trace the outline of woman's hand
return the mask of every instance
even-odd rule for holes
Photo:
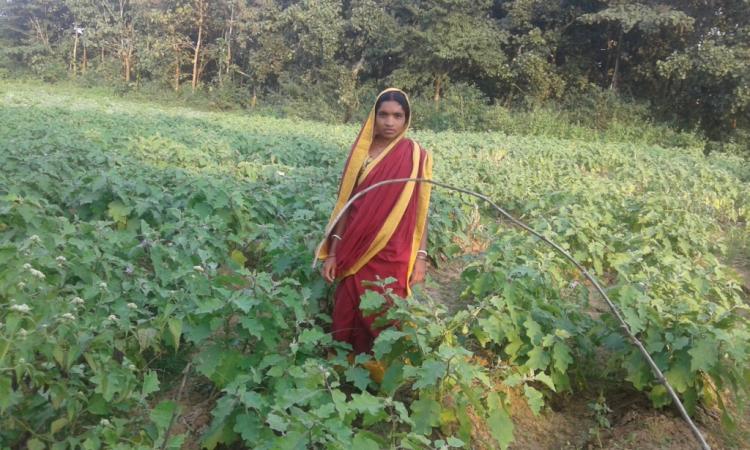
[[[332,283],[336,276],[336,260],[335,256],[329,256],[325,261],[321,271],[322,276],[328,283]]]
[[[414,268],[410,280],[410,286],[424,282],[426,271],[426,259],[421,258],[417,258],[415,262]]]

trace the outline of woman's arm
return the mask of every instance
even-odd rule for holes
[[[346,224],[348,215],[348,211],[345,211],[344,213],[337,223],[328,239],[329,239],[329,247],[328,256],[326,259],[322,269],[322,274],[325,280],[329,282],[333,282],[336,276],[336,252],[339,244],[340,238],[343,234],[346,228]]]
[[[427,254],[426,250],[428,239],[428,224],[426,220],[424,232],[421,239],[413,271],[409,281],[410,285],[421,283],[424,281],[426,273],[426,268]]]

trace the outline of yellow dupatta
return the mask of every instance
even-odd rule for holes
[[[360,174],[360,170],[368,156],[374,136],[375,116],[375,106],[382,95],[391,92],[400,92],[408,101],[408,97],[402,90],[389,88],[379,94],[352,147],[342,178],[337,199],[326,229],[326,235],[316,250],[316,258],[322,260],[328,256],[328,237],[335,225],[334,221],[350,198],[354,189],[387,155],[405,135],[409,127],[411,115],[402,132],[390,142],[388,146]],[[338,279],[354,274],[362,267],[387,244],[401,220],[414,191],[415,182],[404,183],[403,189],[394,207],[389,214],[367,251],[346,273],[339,274]],[[411,248],[411,252],[407,275],[407,292],[409,292],[408,279],[412,273],[417,251],[426,227],[426,220],[432,184],[426,183],[420,185],[415,229]],[[412,151],[412,167],[410,178],[416,178],[419,174],[421,151],[415,141]],[[432,179],[432,156],[427,152],[422,173],[423,178]]]

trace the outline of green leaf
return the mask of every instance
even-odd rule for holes
[[[172,337],[175,350],[176,352],[179,348],[182,331],[182,325],[183,323],[181,319],[168,319],[168,327]]]
[[[53,435],[58,432],[65,427],[68,423],[68,419],[64,417],[63,418],[59,418],[52,422],[50,426],[50,433]]]
[[[45,450],[46,446],[43,441],[40,440],[36,438],[33,438],[28,440],[25,444],[25,445],[28,450]]]
[[[304,330],[299,337],[299,344],[315,344],[321,341],[327,341],[328,335],[318,328]]]
[[[554,383],[551,377],[545,373],[537,373],[534,378],[539,381],[543,383],[548,387],[554,392],[556,392],[555,384]]]
[[[168,427],[173,415],[177,412],[178,406],[176,402],[169,400],[171,401],[162,401],[151,411],[150,418],[157,427],[161,435]]]
[[[346,394],[345,394],[339,390],[333,390],[331,393],[332,400],[334,405],[335,405],[336,409],[339,414],[339,418],[343,419],[344,416],[350,412],[350,408],[346,401]]]
[[[10,377],[0,376],[0,412],[4,412],[10,407],[15,405],[21,399],[21,395],[13,390],[11,381]]]
[[[373,353],[375,358],[379,359],[390,352],[392,349],[394,344],[407,335],[406,333],[390,328],[381,332],[375,341],[373,348]]]
[[[487,424],[493,437],[498,443],[501,449],[505,450],[514,441],[513,434],[514,426],[510,417],[504,407],[500,406],[491,410],[487,420]]]
[[[243,392],[240,396],[240,400],[245,407],[254,409],[259,410],[267,404],[265,398],[256,392],[252,391]]]
[[[247,259],[244,254],[240,251],[236,249],[231,251],[230,255],[230,259],[236,263],[241,267],[245,267],[244,266],[247,261]]]
[[[425,435],[431,433],[432,428],[439,425],[441,406],[437,401],[427,398],[422,398],[411,403],[411,409],[412,411],[411,418],[414,423],[414,432]]]
[[[447,366],[444,362],[432,359],[426,360],[420,367],[406,366],[404,369],[404,375],[407,377],[415,377],[416,381],[413,386],[414,391],[415,390],[436,385],[439,379],[444,376]]]
[[[257,443],[260,438],[260,432],[262,424],[257,415],[246,414],[239,414],[236,418],[233,430],[240,435],[245,442],[245,444],[250,444]]]
[[[236,440],[237,436],[228,422],[225,422],[224,419],[220,420],[214,419],[208,430],[203,435],[201,438],[201,447],[210,450],[215,449],[220,444],[229,444]]]
[[[549,364],[550,360],[549,354],[544,348],[540,347],[535,347],[530,351],[528,353],[528,360],[525,365],[529,370],[545,370]]]
[[[528,337],[532,344],[537,345],[540,343],[541,337],[543,333],[540,325],[530,317],[523,323],[526,328],[526,333]]]
[[[569,365],[573,363],[573,359],[571,355],[570,349],[567,344],[562,342],[558,342],[553,345],[552,355],[554,362],[554,368],[560,372],[565,373]]]
[[[698,341],[688,352],[691,357],[691,361],[690,368],[692,372],[701,371],[707,372],[711,370],[718,360],[718,344],[714,339],[706,338]]]
[[[266,419],[266,421],[271,429],[284,433],[288,427],[288,422],[283,418],[273,413],[269,413]]]
[[[514,387],[522,383],[524,380],[523,376],[517,373],[513,373],[507,377],[503,380],[503,384],[504,384],[509,387]]]
[[[123,224],[127,222],[127,218],[130,213],[132,208],[125,206],[121,201],[117,200],[109,203],[108,206],[108,216],[112,219],[119,224]]]
[[[540,412],[544,405],[543,394],[536,389],[528,385],[524,385],[524,394],[531,409],[534,415],[538,416]]]
[[[351,444],[353,449],[362,450],[378,450],[383,447],[381,445],[370,437],[370,433],[361,431],[356,434]]]
[[[380,386],[381,391],[386,393],[392,395],[404,381],[403,376],[403,372],[404,364],[400,362],[394,362],[388,366]]]
[[[452,436],[447,438],[447,442],[448,446],[453,447],[460,448],[465,447],[466,443],[459,439],[455,437]]]
[[[360,307],[361,311],[368,315],[375,313],[380,312],[382,307],[386,303],[385,299],[382,294],[376,292],[368,289],[364,293],[361,297],[360,303]]]
[[[159,382],[156,371],[150,370],[144,376],[141,395],[145,398],[150,394],[159,390]]]
[[[349,403],[350,408],[362,413],[377,414],[384,407],[379,399],[366,391],[360,394],[353,394],[352,399]]]
[[[674,360],[671,368],[666,372],[664,374],[670,385],[679,393],[685,392],[693,383],[688,363],[683,359]]]
[[[369,371],[366,370],[360,367],[353,366],[348,368],[345,372],[346,379],[354,384],[360,391],[364,391],[370,383],[371,379]]]

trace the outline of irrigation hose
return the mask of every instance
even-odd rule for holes
[[[485,195],[466,189],[456,187],[440,182],[423,178],[399,178],[379,182],[355,194],[344,206],[325,231],[324,239],[318,247],[312,264],[313,270],[317,263],[319,254],[324,241],[328,239],[336,224],[351,205],[358,199],[368,192],[384,185],[397,183],[416,182],[428,183],[439,187],[473,196],[487,202],[496,210],[514,224],[542,240],[575,265],[580,271],[592,284],[603,298],[611,311],[620,324],[623,332],[639,350],[651,368],[658,382],[664,386],[696,439],[704,450],[710,450],[710,447],[701,433],[688,414],[683,404],[651,356],[642,344],[631,331],[615,304],[611,301],[600,285],[592,275],[565,250],[558,245],[534,230],[524,223],[515,218]]]

